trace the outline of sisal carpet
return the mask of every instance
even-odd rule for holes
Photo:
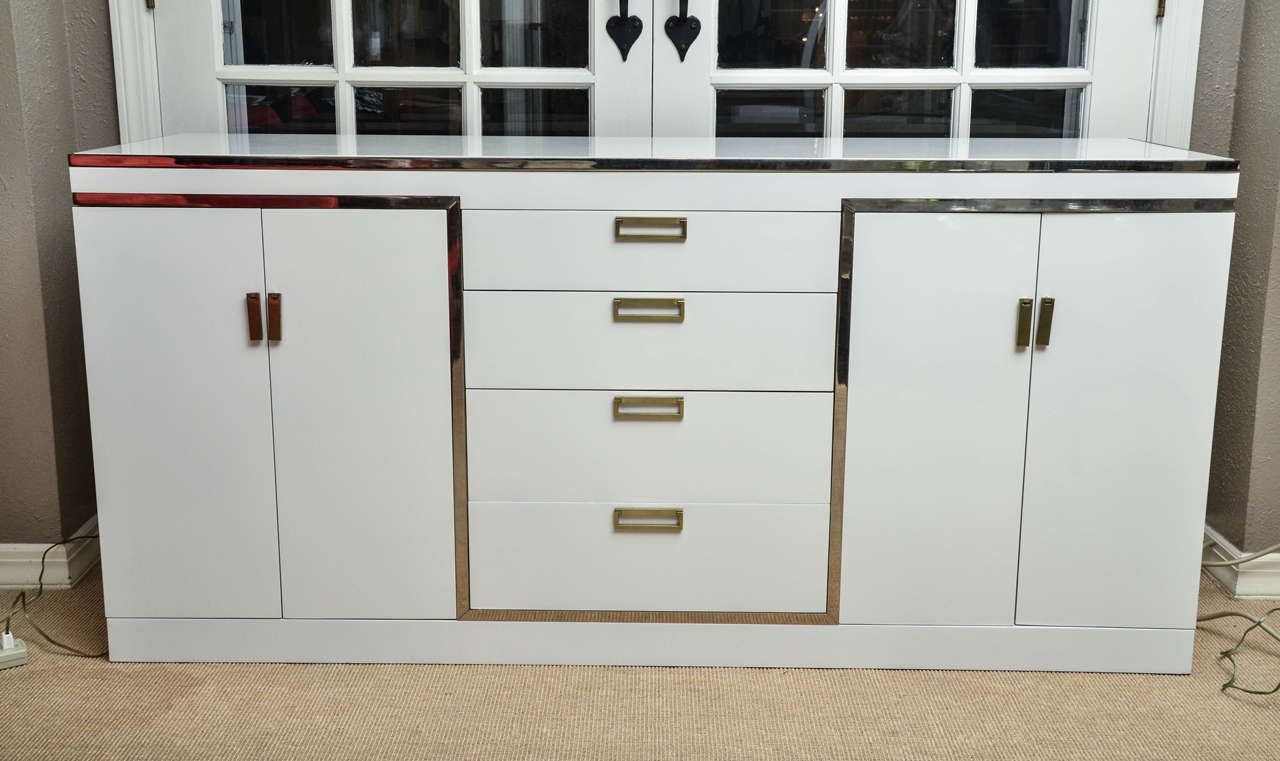
[[[14,632],[30,644],[30,665],[0,673],[0,760],[116,759],[327,759],[1031,759],[1246,759],[1271,757],[1280,738],[1280,699],[1219,692],[1227,673],[1215,657],[1243,630],[1243,622],[1224,620],[1206,624],[1197,635],[1194,671],[1190,677],[1066,674],[679,668],[115,664],[60,655],[18,625]],[[100,579],[96,571],[74,590],[52,593],[37,605],[38,619],[55,635],[86,650],[105,646]],[[1247,686],[1268,688],[1280,680],[1280,648],[1260,638],[1239,660]],[[1269,604],[1229,600],[1210,580],[1203,579],[1202,610],[1241,609],[1263,612]]]

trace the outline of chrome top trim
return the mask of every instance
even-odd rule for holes
[[[150,168],[363,170],[434,171],[540,171],[573,172],[581,171],[648,172],[850,172],[873,173],[1045,173],[1114,172],[1237,172],[1240,163],[1233,159],[1201,159],[1179,160],[1149,159],[895,159],[827,158],[540,158],[494,157],[311,157],[255,155],[134,155],[86,153],[69,155],[70,167]]]
[[[1114,212],[1149,213],[1228,212],[1235,211],[1235,200],[1230,198],[1190,199],[913,199],[849,198],[842,201],[842,209],[847,212],[923,212],[946,213],[970,212],[1009,213],[1091,213]]]

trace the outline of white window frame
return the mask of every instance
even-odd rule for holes
[[[426,67],[356,66],[354,59],[351,0],[330,0],[333,65],[249,65],[224,62],[223,0],[157,0],[161,3],[187,3],[170,19],[191,17],[191,23],[181,24],[183,69],[174,75],[190,80],[193,93],[182,98],[191,115],[187,122],[225,129],[228,113],[226,85],[288,85],[334,87],[336,131],[339,139],[354,138],[356,131],[355,88],[365,87],[461,88],[462,94],[463,135],[481,134],[481,88],[522,88],[580,89],[588,91],[588,117],[592,135],[619,135],[634,131],[633,124],[650,122],[650,102],[633,96],[637,88],[650,89],[651,47],[637,44],[624,63],[603,30],[605,20],[616,11],[616,0],[591,0],[588,4],[588,65],[584,68],[518,67],[482,67],[479,46],[480,13],[478,1],[463,2],[459,21],[460,67]],[[118,89],[122,94],[140,74],[155,77],[148,103],[155,113],[128,111],[122,95],[121,120],[132,136],[135,123],[150,137],[162,134],[166,124],[181,119],[164,115],[165,93],[160,89],[157,11],[146,11],[142,0],[110,0],[114,34],[118,23],[122,34],[137,29],[145,38],[117,52]],[[649,3],[635,3],[631,13],[642,17],[647,33],[651,27]]]
[[[1146,8],[1147,0],[1089,0],[1083,66],[1044,68],[978,68],[975,47],[979,0],[956,0],[955,65],[951,68],[844,68],[848,0],[827,0],[826,69],[722,69],[716,68],[718,24],[707,1],[703,0],[702,34],[683,62],[661,41],[655,53],[654,136],[690,134],[709,137],[715,134],[716,90],[822,90],[825,94],[823,135],[836,139],[843,137],[845,89],[952,90],[951,138],[964,140],[969,137],[973,91],[985,89],[1081,89],[1080,136],[1146,137],[1150,130],[1150,102],[1132,100],[1134,91],[1148,92],[1152,84],[1149,73],[1154,69],[1158,29],[1155,0]],[[655,16],[662,17],[662,6],[671,0],[658,0]],[[1145,24],[1138,35],[1131,33],[1135,26]],[[1099,77],[1099,71],[1112,75]]]
[[[957,32],[957,48],[964,57],[957,70],[873,70],[768,72],[766,78],[740,79],[746,75],[728,71],[717,73],[712,84],[749,87],[804,86],[810,84],[829,87],[826,106],[828,135],[836,135],[831,122],[843,122],[843,86],[862,88],[897,88],[956,87],[954,100],[967,99],[953,105],[953,137],[967,136],[967,116],[973,86],[988,86],[1006,70],[972,70],[972,46],[967,44],[970,17],[976,18],[976,2],[959,0],[965,6]],[[1146,139],[1183,148],[1189,145],[1204,0],[1171,1],[1158,28]],[[162,136],[163,128],[154,18],[143,0],[109,0],[121,140],[127,142]],[[467,133],[478,134],[480,85],[530,86],[557,83],[582,85],[582,70],[480,70],[478,53],[463,34],[464,66],[461,70],[413,69],[368,73],[354,69],[317,76],[317,72],[306,72],[312,79],[289,79],[290,83],[322,80],[374,85],[405,85],[460,84],[464,86],[463,110]],[[1022,70],[1029,87],[1051,83],[1063,87],[1087,84],[1077,69]],[[349,56],[349,9],[349,0],[335,0],[335,14],[346,19],[334,27],[335,55]],[[642,55],[668,43],[655,18],[645,18],[645,33],[652,45],[636,44],[630,56]],[[279,83],[282,78],[258,72],[248,81],[238,67],[222,66],[217,75],[245,82]],[[338,89],[339,134],[354,132],[353,109],[343,108],[343,87]],[[828,50],[843,48],[844,24],[835,22],[828,29]],[[478,5],[466,2],[464,16],[463,25],[478,24]],[[665,6],[644,8],[648,3],[632,3],[631,13],[652,12],[654,16],[664,16]],[[847,0],[833,0],[832,18],[844,19]],[[1148,4],[1154,17],[1156,0],[1124,0]],[[602,92],[593,92],[591,100],[594,109]],[[221,32],[218,28],[217,55],[221,56]],[[1096,30],[1087,42],[1091,49],[1097,40]],[[713,36],[705,32],[698,42],[704,44]],[[162,2],[186,2],[191,0],[157,0]],[[645,63],[660,74],[661,67]],[[593,64],[598,60],[593,43]],[[1085,109],[1092,99],[1086,94]]]

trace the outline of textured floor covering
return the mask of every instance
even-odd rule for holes
[[[1148,759],[1273,758],[1280,738],[1280,695],[1264,698],[1219,691],[1226,674],[1216,655],[1237,637],[1244,624],[1220,620],[1206,625],[1197,635],[1194,671],[1190,677],[1062,674],[676,668],[563,668],[557,667],[114,664],[59,655],[15,625],[31,647],[30,665],[0,673],[0,760],[39,759],[354,759]],[[81,648],[102,648],[106,638],[97,572],[72,591],[53,593],[37,605],[39,621]],[[1240,660],[1245,682],[1266,688],[1280,681],[1280,649],[1259,638]],[[1231,601],[1207,579],[1202,582],[1202,610],[1240,608],[1262,612],[1269,604]]]

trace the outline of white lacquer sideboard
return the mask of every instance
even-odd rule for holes
[[[70,160],[111,658],[123,661],[324,661],[946,668],[1188,672],[1238,172],[1234,161],[1129,140],[899,141],[366,138],[181,136],[76,154]]]

